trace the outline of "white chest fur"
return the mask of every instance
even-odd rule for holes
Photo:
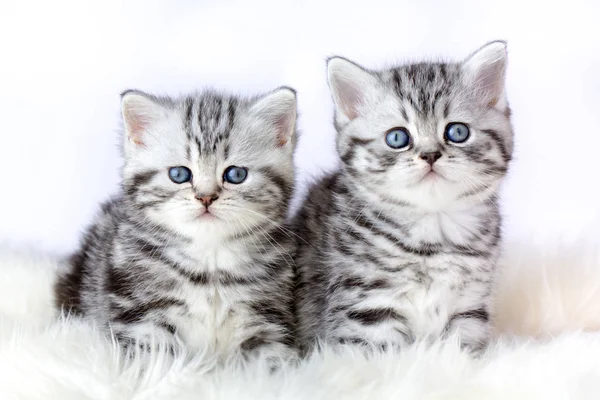
[[[247,302],[251,300],[251,294],[246,286],[219,284],[217,282],[199,283],[188,281],[182,284],[179,289],[178,297],[184,300],[185,307],[173,310],[169,318],[176,326],[178,336],[189,346],[200,349],[208,347],[223,355],[227,355],[237,348],[246,337],[245,330],[248,321]],[[195,262],[187,264],[191,273],[205,273],[209,276],[217,276],[222,272],[239,275],[245,273],[248,266],[252,262],[246,249],[234,243],[226,246],[220,245],[208,249],[205,243],[196,243],[190,247],[189,257]]]
[[[482,212],[486,211],[478,208],[462,209],[419,214],[417,213],[413,214],[409,213],[403,217],[403,222],[411,225],[410,234],[406,239],[415,243],[440,243],[447,242],[459,245],[468,245],[475,235],[482,223]]]

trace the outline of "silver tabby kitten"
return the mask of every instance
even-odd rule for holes
[[[293,155],[295,146],[296,98],[293,89],[281,88],[262,97],[246,100],[209,91],[178,99],[160,98],[137,91],[124,92],[122,99],[122,112],[125,128],[122,194],[103,205],[101,213],[85,235],[80,250],[69,259],[71,269],[60,278],[56,287],[58,306],[95,320],[114,333],[125,345],[139,339],[143,343],[151,338],[182,343],[189,347],[210,345],[221,358],[260,353],[275,357],[293,355],[292,264],[289,254],[291,243],[281,227],[286,217],[294,183]]]
[[[343,58],[332,58],[328,63],[328,76],[336,110],[337,148],[342,162],[339,170],[323,179],[312,188],[294,223],[299,239],[296,260],[298,271],[296,290],[300,341],[308,347],[317,339],[331,343],[350,343],[404,346],[417,340],[427,340],[457,332],[464,346],[472,350],[481,349],[487,341],[490,286],[497,260],[501,226],[496,192],[507,171],[513,147],[513,135],[505,92],[506,47],[504,42],[491,42],[460,63],[415,63],[381,71],[369,71]]]

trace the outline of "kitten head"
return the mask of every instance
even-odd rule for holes
[[[484,200],[492,196],[506,173],[513,146],[513,136],[508,105],[505,95],[506,47],[505,42],[493,42],[486,45],[459,63],[426,63],[410,64],[382,71],[369,71],[346,59],[336,57],[328,61],[328,78],[335,105],[335,124],[338,131],[337,146],[345,171],[361,184],[384,199],[406,202],[430,210],[438,210],[453,206],[457,201]]]
[[[178,233],[218,240],[227,237],[244,236],[270,223],[281,223],[286,216],[294,182],[293,155],[296,139],[296,97],[293,89],[281,88],[266,95],[249,100],[220,94],[211,91],[177,99],[152,96],[139,91],[127,91],[122,96],[122,112],[125,130],[124,141],[124,194],[130,209],[151,222],[165,226]]]

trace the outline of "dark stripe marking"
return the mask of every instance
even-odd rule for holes
[[[348,318],[359,322],[364,325],[372,325],[381,323],[389,320],[393,320],[405,323],[407,322],[407,318],[399,314],[394,310],[390,308],[380,308],[378,309],[365,309],[349,311],[347,314]]]
[[[506,162],[510,161],[511,157],[511,156],[508,152],[506,146],[502,140],[499,133],[495,130],[491,129],[482,129],[481,131],[486,134],[495,142],[501,153],[503,160]]]
[[[116,322],[127,324],[138,322],[142,320],[150,311],[167,309],[173,306],[183,306],[184,304],[182,301],[174,298],[160,298],[140,304],[131,308],[123,310],[113,319]]]
[[[444,329],[444,333],[448,333],[452,327],[452,324],[461,319],[474,319],[479,320],[486,323],[489,322],[489,314],[487,310],[482,308],[480,309],[472,310],[464,312],[454,314],[448,321]]]
[[[132,178],[128,179],[124,182],[124,190],[127,196],[133,196],[139,189],[142,185],[146,184],[151,181],[154,176],[160,171],[154,169],[152,170],[147,170],[140,172],[136,173]]]

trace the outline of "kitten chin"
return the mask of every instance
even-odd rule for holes
[[[207,346],[222,360],[238,353],[273,352],[284,358],[294,353],[290,255],[293,244],[283,228],[294,184],[293,154],[295,145],[296,98],[293,89],[281,88],[270,93],[249,99],[208,91],[177,98],[158,97],[138,91],[126,91],[122,97],[122,111],[125,131],[123,148],[124,162],[122,192],[105,205],[84,236],[80,248],[70,259],[70,269],[59,278],[56,288],[58,307],[96,321],[123,344],[151,348],[157,338],[171,340],[173,348],[180,344],[205,350]]]

